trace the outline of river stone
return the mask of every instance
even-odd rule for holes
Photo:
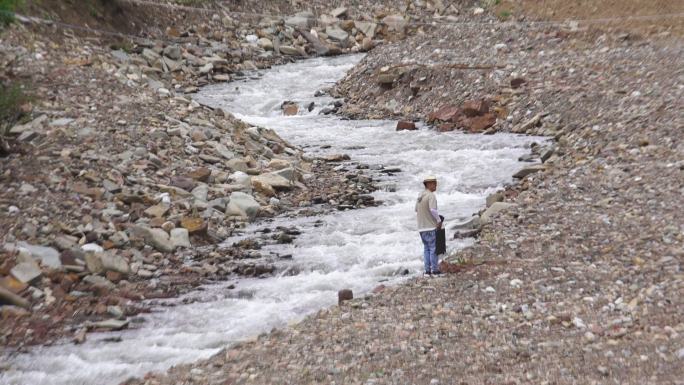
[[[129,230],[133,236],[143,238],[146,244],[147,244],[162,252],[170,252],[174,250],[170,242],[169,235],[167,232],[159,228],[151,228],[144,226],[138,225],[136,226],[132,226]]]
[[[263,49],[268,51],[272,51],[274,48],[272,41],[270,39],[263,37],[265,38],[260,38],[257,42],[258,46]]]
[[[252,184],[257,183],[268,185],[277,190],[288,190],[292,188],[292,185],[289,180],[282,176],[278,174],[274,173],[266,173],[258,176],[252,177]]]
[[[52,268],[58,269],[62,267],[61,261],[59,257],[59,252],[55,249],[51,247],[40,246],[36,245],[32,245],[25,242],[18,242],[18,246],[27,250],[35,260],[36,259],[40,260],[43,265]]]
[[[371,38],[371,39],[375,36],[375,32],[377,27],[377,24],[372,22],[360,21],[356,21],[355,23],[355,27],[360,31],[367,37]]]
[[[197,199],[201,201],[206,201],[208,197],[209,187],[205,184],[199,184],[198,186],[194,188],[191,192],[193,196]]]
[[[352,290],[348,289],[343,289],[338,291],[338,305],[340,305],[345,301],[352,300],[353,298],[353,294]]]
[[[122,320],[113,319],[109,319],[104,321],[94,322],[87,324],[88,327],[94,329],[105,329],[113,331],[121,330],[127,327],[129,323],[128,321]]]
[[[187,229],[183,228],[175,228],[170,231],[170,239],[172,246],[174,249],[178,247],[190,248],[191,244],[189,238],[189,233]]]
[[[231,193],[229,203],[226,208],[226,215],[240,216],[252,219],[256,216],[260,207],[259,203],[250,195],[245,193],[236,191]]]
[[[160,59],[160,55],[148,48],[144,48],[142,52],[142,56],[143,56],[150,66],[153,66],[155,62],[159,59]]]
[[[305,56],[304,52],[298,48],[291,46],[280,46],[279,49],[280,53],[284,55],[295,56]]]
[[[480,217],[480,223],[485,224],[490,222],[492,217],[502,211],[512,208],[516,207],[517,205],[513,203],[499,202],[494,202],[488,209],[484,211]]]
[[[291,167],[293,165],[290,161],[282,159],[272,159],[268,164],[268,168],[275,170],[279,170]]]
[[[10,271],[11,275],[19,281],[23,283],[28,284],[37,278],[41,276],[42,273],[40,268],[35,261],[25,261],[20,263],[13,267]]]
[[[170,45],[166,47],[165,47],[163,51],[163,54],[167,57],[173,60],[180,60],[181,58],[181,50],[179,46],[177,45]]]
[[[83,278],[83,282],[90,284],[94,286],[105,288],[110,290],[115,288],[116,286],[115,284],[103,277],[96,275],[89,275]]]
[[[110,252],[106,252],[99,255],[102,263],[103,268],[107,271],[112,271],[117,272],[123,274],[128,274],[130,271],[129,265],[125,258],[119,255]]]
[[[308,30],[315,22],[315,15],[311,12],[303,11],[305,12],[300,12],[292,16],[285,19],[285,24],[289,26],[300,28]]]
[[[349,34],[345,31],[339,27],[335,25],[327,26],[325,32],[331,40],[342,42],[347,40],[349,36]]]
[[[527,176],[528,175],[541,171],[545,170],[545,166],[543,165],[534,165],[523,168],[515,174],[512,176],[517,179],[521,179]]]
[[[406,27],[407,23],[406,19],[401,15],[389,15],[382,19],[383,23],[387,25],[390,31],[403,32]]]
[[[88,271],[94,274],[100,274],[104,272],[104,267],[102,261],[101,254],[99,253],[90,252],[85,255],[85,260]]]
[[[247,163],[244,159],[240,158],[236,158],[229,160],[226,164],[231,170],[235,171],[246,172],[249,168],[249,167]]]

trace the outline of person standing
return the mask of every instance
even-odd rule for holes
[[[430,275],[436,274],[437,275],[441,274],[438,264],[438,257],[436,253],[436,246],[437,230],[441,229],[442,223],[437,210],[437,201],[434,193],[437,187],[437,180],[435,176],[429,176],[422,180],[425,188],[418,197],[415,206],[415,211],[417,215],[417,221],[418,229],[424,248],[424,254],[423,252],[425,274]]]

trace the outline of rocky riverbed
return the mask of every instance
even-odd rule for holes
[[[417,279],[402,287],[378,288],[370,295],[324,310],[293,327],[258,336],[254,341],[234,346],[208,360],[128,383],[406,383],[681,383],[684,342],[681,263],[684,257],[681,196],[684,178],[681,42],[667,34],[644,35],[588,29],[580,23],[528,27],[523,24],[501,24],[486,10],[470,4],[440,10],[433,2],[411,2],[411,11],[453,24],[422,26],[386,37],[387,41],[410,36],[394,44],[379,44],[332,94],[348,98],[343,110],[348,116],[431,120],[439,130],[506,131],[551,135],[557,139],[557,149],[538,149],[545,163],[520,175],[521,183],[490,198],[488,211],[464,229],[480,233],[476,245],[451,256],[443,268],[452,273],[441,279]],[[165,44],[142,44],[126,55],[67,36],[62,43],[28,39],[25,30],[2,36],[3,64],[11,76],[35,77],[45,98],[28,107],[30,119],[14,128],[15,151],[2,161],[1,228],[5,236],[1,268],[3,296],[32,312],[13,306],[2,306],[4,345],[42,343],[68,333],[80,340],[84,329],[122,327],[115,319],[143,310],[137,304],[142,297],[165,296],[199,283],[198,277],[217,278],[234,268],[232,254],[216,253],[211,244],[240,228],[251,216],[270,216],[311,199],[304,176],[330,167],[308,158],[270,131],[242,124],[223,112],[194,104],[188,96],[195,86],[245,76],[241,71],[277,62],[255,58],[269,48],[259,47],[260,31],[240,35],[257,56],[242,55],[234,63],[210,60],[220,53],[193,49],[182,48],[180,70],[173,68],[177,51]],[[258,182],[290,168],[283,162],[305,164],[288,193]],[[302,35],[291,43],[312,54],[316,47]],[[187,28],[177,37],[210,36],[206,30]],[[220,16],[211,22],[225,29],[227,24]],[[329,185],[347,178],[333,173]],[[468,19],[480,24],[457,24]]]

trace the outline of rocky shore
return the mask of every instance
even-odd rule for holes
[[[173,368],[166,374],[152,374],[126,384],[272,384],[334,383],[339,384],[524,384],[620,383],[625,384],[682,384],[684,355],[683,288],[684,233],[681,196],[684,186],[684,145],[682,141],[682,43],[668,34],[618,33],[576,25],[529,28],[492,24],[484,28],[438,28],[394,44],[376,48],[336,89],[348,99],[344,109],[350,116],[424,118],[445,106],[453,107],[449,119],[435,119],[462,129],[468,109],[497,115],[491,130],[550,135],[557,139],[555,148],[536,151],[546,161],[519,174],[520,183],[488,199],[488,209],[461,228],[479,232],[476,245],[448,257],[441,267],[450,274],[442,278],[417,278],[402,287],[377,287],[373,293],[322,311],[289,328],[274,331],[229,348],[209,360]],[[431,57],[456,66],[403,65]],[[481,101],[488,103],[489,111],[471,107]],[[394,76],[393,69],[407,67],[407,71]],[[382,76],[392,72],[391,82]]]

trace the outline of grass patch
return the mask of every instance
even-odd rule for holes
[[[498,15],[499,19],[504,20],[505,20],[511,17],[512,14],[511,11],[505,10],[501,10]]]
[[[17,9],[23,5],[23,0],[0,0],[0,28],[8,25],[14,21],[14,13]]]
[[[8,154],[10,149],[5,140],[11,128],[20,121],[25,114],[21,107],[33,100],[24,90],[23,86],[17,83],[10,84],[0,84],[0,156]]]

